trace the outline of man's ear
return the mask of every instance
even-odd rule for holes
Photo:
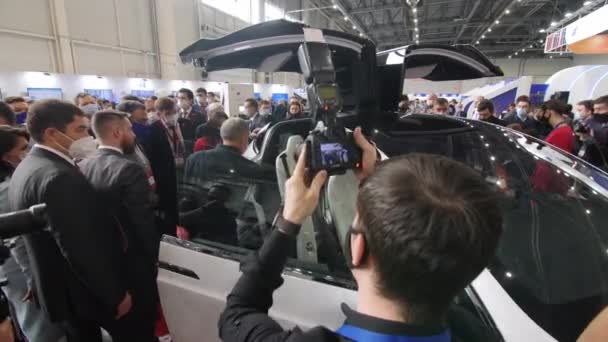
[[[367,247],[366,245],[366,241],[363,234],[352,234],[350,244],[351,242],[351,252],[352,258],[351,262],[354,267],[358,267],[362,265],[364,255]]]

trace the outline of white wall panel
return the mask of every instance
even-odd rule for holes
[[[53,71],[54,69],[51,55],[52,51],[49,45],[49,41],[45,39],[34,38],[0,33],[0,60],[0,70],[8,71],[21,70]]]
[[[121,31],[121,38],[123,46],[140,50],[151,51],[154,49],[153,44],[153,36],[150,4],[150,0],[120,0],[116,2],[118,6],[118,15]]]
[[[70,36],[73,39],[81,40],[118,46],[118,30],[116,25],[114,5],[112,0],[65,0],[66,11]]]
[[[146,67],[151,68],[145,64],[148,63],[148,59],[146,55],[133,53],[123,52],[123,56],[125,64],[126,74],[129,77],[147,77],[147,72]]]
[[[4,28],[41,34],[50,35],[52,31],[52,26],[49,14],[49,0],[0,0],[0,26]]]
[[[121,59],[119,50],[112,50],[103,48],[74,44],[73,47],[73,51],[76,69],[76,73],[80,74],[99,75],[122,75],[123,73]]]
[[[178,52],[199,39],[198,15],[198,11],[195,0],[174,0],[175,4],[175,35],[176,45]]]

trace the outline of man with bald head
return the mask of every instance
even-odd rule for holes
[[[113,331],[113,336],[121,336],[120,341],[155,341],[154,329],[157,298],[156,281],[159,243],[160,237],[155,226],[153,207],[153,191],[143,167],[128,157],[135,149],[135,135],[126,113],[111,111],[101,111],[93,115],[92,128],[100,144],[95,156],[85,160],[79,164],[81,171],[99,194],[105,206],[98,209],[108,211],[115,218],[119,225],[124,240],[115,242],[123,247],[126,253],[125,267],[127,271],[125,275],[133,301],[131,312],[122,319],[113,322],[107,327]]]
[[[184,176],[186,180],[192,180],[199,181],[209,179],[213,179],[221,176],[236,177],[242,180],[258,180],[262,179],[274,181],[276,180],[275,172],[274,168],[258,164],[242,156],[248,148],[249,140],[249,122],[239,118],[230,118],[223,123],[220,130],[222,144],[213,149],[199,152],[192,155],[187,159],[186,163]]]

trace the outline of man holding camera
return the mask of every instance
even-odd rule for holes
[[[359,128],[354,131],[355,142],[362,151],[362,168],[357,172],[361,182],[357,205],[357,213],[347,239],[346,260],[358,285],[358,305],[356,309],[342,307],[347,320],[337,333],[321,326],[304,332],[298,328],[286,331],[268,315],[273,293],[282,283],[281,273],[286,262],[291,245],[297,237],[302,223],[317,207],[321,191],[327,178],[327,171],[321,171],[307,184],[306,150],[301,154],[292,177],[287,181],[284,208],[272,232],[258,252],[245,259],[240,267],[243,273],[227,299],[227,305],[219,321],[220,337],[225,341],[339,341],[347,340],[364,341],[377,340],[404,341],[410,338],[427,342],[452,340],[452,330],[457,337],[456,328],[447,324],[448,311],[454,299],[486,266],[494,254],[501,233],[502,217],[494,191],[477,173],[461,164],[438,156],[422,155],[410,155],[391,159],[376,166],[377,156],[374,146],[369,143]],[[491,337],[478,334],[474,340],[491,341]]]

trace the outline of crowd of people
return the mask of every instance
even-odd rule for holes
[[[176,235],[185,218],[178,208],[178,181],[214,174],[237,174],[241,177],[276,181],[276,171],[242,156],[266,125],[308,117],[305,100],[294,98],[274,104],[266,100],[246,99],[243,115],[229,117],[216,95],[201,88],[194,91],[183,88],[174,97],[123,97],[118,104],[81,93],[73,101],[43,100],[32,103],[15,96],[0,104],[0,213],[24,209],[46,202],[50,231],[18,236],[11,249],[11,257],[0,269],[0,275],[10,279],[6,291],[22,334],[30,341],[101,341],[101,328],[108,332],[114,341],[156,341],[155,327],[161,313],[156,282],[160,238],[163,234]],[[450,335],[444,321],[454,296],[482,271],[494,254],[501,231],[501,214],[492,191],[476,173],[454,161],[417,155],[396,158],[377,167],[377,152],[357,128],[353,135],[363,154],[358,213],[349,235],[347,259],[364,300],[356,310],[346,310],[348,327],[338,333],[348,338],[354,329],[381,330],[385,334],[416,335],[423,331],[440,339]],[[280,274],[287,258],[286,245],[298,234],[300,226],[318,204],[319,193],[327,177],[323,171],[307,182],[303,152],[287,185],[282,215],[259,252],[244,261],[243,274],[232,292],[220,321],[220,335],[227,340],[235,340],[237,336],[255,336],[246,341],[283,340],[292,335],[318,341],[333,340],[335,333],[323,328],[287,333],[266,315],[272,293],[280,284]],[[521,96],[505,115],[498,115],[492,102],[479,97],[475,102],[474,119],[522,131],[604,167],[608,134],[608,96],[576,104],[577,116],[570,116],[566,105],[554,99],[534,108],[528,96]],[[398,108],[401,114],[420,113],[466,117],[461,103],[431,95],[426,101],[402,99]],[[427,235],[429,223],[443,233]],[[417,241],[416,249],[401,248],[408,241]],[[410,328],[412,324],[425,328],[416,332]],[[449,263],[441,255],[450,253]]]
[[[498,113],[493,102],[480,96],[476,97],[472,103],[472,114],[470,118],[513,129],[543,140],[559,148],[564,151],[578,156],[591,164],[608,171],[608,95],[602,96],[596,99],[580,101],[574,107],[557,99],[552,99],[539,105],[533,105],[529,96],[523,95],[517,98],[515,102],[509,105],[507,110]],[[399,104],[399,111],[402,116],[413,114],[424,114],[454,116],[464,118],[468,117],[463,105],[455,100],[449,101],[432,93],[424,102],[417,98],[411,101],[404,95]]]

